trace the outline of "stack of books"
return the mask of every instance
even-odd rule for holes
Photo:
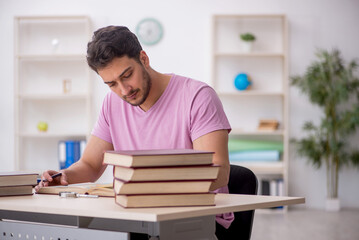
[[[115,202],[124,207],[159,207],[182,206],[194,206],[215,205],[214,200],[215,194],[208,192],[213,181],[217,178],[219,170],[219,166],[212,164],[213,152],[200,151],[189,149],[175,150],[149,150],[127,151],[109,151],[105,153],[104,159],[104,163],[110,165],[114,166],[113,174],[114,178],[114,182]]]
[[[33,186],[37,185],[37,178],[38,174],[36,173],[13,172],[0,172],[0,196],[8,196],[25,195],[29,195],[33,194]]]

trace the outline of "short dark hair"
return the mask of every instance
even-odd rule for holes
[[[92,39],[87,46],[87,61],[89,66],[96,72],[101,69],[107,66],[114,58],[119,57],[127,56],[134,59],[139,62],[140,62],[139,56],[142,49],[141,45],[138,40],[135,34],[130,31],[127,27],[123,26],[106,26],[108,27],[101,28],[94,32]]]

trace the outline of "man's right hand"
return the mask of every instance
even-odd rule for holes
[[[65,171],[61,171],[62,175],[54,178],[50,177],[57,173],[59,173],[58,171],[50,170],[46,170],[48,171],[43,172],[41,177],[41,181],[39,183],[35,188],[35,192],[38,192],[41,187],[59,185],[68,185],[67,178]],[[43,181],[46,180],[45,182]]]

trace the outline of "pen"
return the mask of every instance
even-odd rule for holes
[[[62,174],[62,172],[58,172],[60,173],[57,173],[51,176],[51,178],[55,178],[61,176]],[[48,182],[48,180],[46,179],[44,179],[43,182]]]

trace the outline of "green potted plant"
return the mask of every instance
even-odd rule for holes
[[[256,39],[255,35],[252,33],[246,32],[248,33],[244,33],[240,34],[240,39],[242,40],[243,46],[243,50],[246,52],[250,52],[252,51],[253,43]]]
[[[359,125],[359,78],[353,74],[358,67],[358,63],[354,60],[345,65],[339,50],[335,49],[330,52],[323,50],[318,50],[317,54],[317,60],[310,64],[306,72],[303,76],[295,76],[291,78],[291,84],[298,87],[305,94],[309,97],[311,103],[319,106],[323,112],[323,116],[318,126],[309,121],[304,124],[303,129],[308,135],[304,138],[291,140],[296,144],[296,148],[299,155],[305,157],[318,169],[324,164],[326,168],[327,188],[327,195],[326,210],[340,210],[340,202],[338,196],[338,173],[341,167],[348,165],[359,167],[359,153],[358,149],[350,148],[349,136],[355,133]]]

